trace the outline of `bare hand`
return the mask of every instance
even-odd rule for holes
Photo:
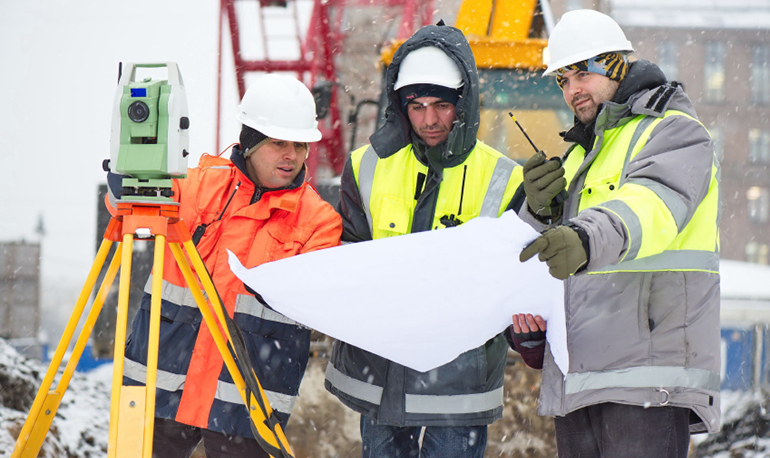
[[[513,332],[518,334],[525,333],[542,331],[546,331],[546,322],[540,315],[524,314],[514,314],[512,317]]]

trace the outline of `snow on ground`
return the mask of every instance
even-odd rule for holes
[[[106,456],[107,452],[112,364],[101,366],[87,374],[75,373],[68,386],[44,444],[45,457],[94,458]],[[42,382],[47,366],[37,361],[26,359],[0,338],[0,402],[0,457],[10,456],[15,446],[15,439],[23,425],[33,401]],[[55,389],[59,380],[58,375],[51,388]],[[59,371],[64,370],[64,363]]]
[[[75,373],[64,396],[56,417],[46,439],[42,456],[76,458],[101,458],[107,456],[112,364],[105,364],[87,373]],[[695,456],[717,458],[770,458],[770,413],[765,409],[766,399],[759,392],[736,392],[724,391],[722,395],[723,429],[717,434],[692,436],[697,449]],[[21,429],[48,366],[23,357],[0,338],[0,458],[9,457],[15,446],[15,438]],[[305,421],[330,421],[324,413],[329,407],[307,403],[318,399],[305,387],[303,405],[298,410],[290,435],[309,436],[308,430],[302,428]],[[309,442],[316,442],[312,450],[305,450],[304,456],[318,455],[320,442],[328,441],[331,447],[337,448],[341,446],[321,434]],[[339,424],[331,427],[340,435]],[[510,436],[501,440],[508,443],[513,440]],[[526,403],[534,405],[534,398]],[[509,398],[506,405],[513,403]],[[323,386],[318,380],[317,387]],[[298,437],[292,438],[299,443]],[[528,456],[517,454],[511,456]]]
[[[770,439],[767,434],[770,430],[770,416],[766,408],[768,400],[759,392],[722,391],[722,423],[721,430],[717,433],[709,435],[693,435],[693,441],[696,446],[696,456],[700,457],[721,458],[770,458]]]

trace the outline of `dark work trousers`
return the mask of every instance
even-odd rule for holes
[[[555,418],[555,433],[559,458],[687,458],[689,443],[689,421],[690,409],[669,406],[648,408],[612,403],[603,403],[582,408],[564,416]]]
[[[487,442],[487,425],[446,427],[430,426],[424,428],[419,426],[405,427],[378,425],[374,420],[362,415],[360,424],[362,443],[362,458],[483,458]],[[422,444],[418,441],[423,434]]]
[[[202,428],[186,425],[169,419],[155,418],[153,446],[153,458],[189,458],[202,438],[207,458],[269,458],[268,454],[263,450],[255,439],[236,436],[232,436]]]

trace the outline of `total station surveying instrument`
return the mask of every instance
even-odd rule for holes
[[[120,195],[91,269],[16,443],[11,458],[35,458],[39,452],[116,275],[120,271],[110,412],[108,458],[151,458],[153,438],[164,256],[167,243],[248,411],[256,440],[272,457],[293,458],[291,448],[256,376],[239,330],[227,313],[185,224],[179,217],[179,204],[173,200],[173,179],[186,177],[190,125],[185,89],[176,62],[141,64],[129,63],[119,69],[119,81],[113,110],[110,158],[102,163],[105,170],[122,176]],[[124,349],[126,337],[133,242],[134,238],[145,239],[155,238],[150,325],[145,386],[123,386]],[[113,242],[119,242],[64,370],[55,389],[51,388]],[[136,69],[164,67],[167,72],[167,80],[136,79]]]

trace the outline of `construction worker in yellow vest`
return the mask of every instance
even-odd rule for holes
[[[387,71],[386,82],[388,103],[385,124],[370,137],[370,144],[352,152],[342,173],[339,210],[343,220],[343,242],[356,242],[432,230],[445,230],[479,216],[496,217],[516,204],[514,195],[522,180],[521,166],[476,138],[479,122],[478,74],[470,46],[460,30],[440,24],[421,29],[400,47]],[[487,439],[487,425],[502,417],[503,397],[503,380],[508,345],[502,332],[482,346],[468,351],[449,363],[425,373],[418,372],[343,342],[335,342],[325,381],[326,388],[350,408],[361,414],[362,457],[426,456],[459,457],[483,457]],[[451,289],[463,282],[463,266],[446,266],[446,287]],[[366,297],[361,297],[361,306],[366,307]]]

